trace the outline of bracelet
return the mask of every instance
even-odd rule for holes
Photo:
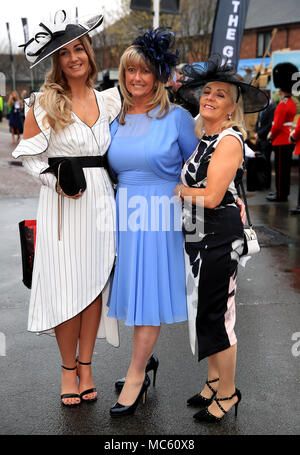
[[[181,184],[179,188],[178,195],[179,200],[181,197],[181,196],[183,185]]]

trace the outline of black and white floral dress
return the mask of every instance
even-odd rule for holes
[[[236,186],[238,180],[242,178],[244,159],[242,164],[227,190],[221,203],[215,209],[198,208],[200,207],[185,202],[183,210],[183,230],[185,237],[185,260],[187,287],[187,299],[190,342],[193,355],[195,352],[196,338],[198,342],[198,361],[236,344],[237,340],[234,330],[235,320],[235,301],[237,270],[240,257],[243,251],[243,226],[240,215],[240,211],[236,204],[238,194]],[[220,141],[227,135],[232,135],[240,141],[243,148],[243,137],[237,127],[232,127],[215,136],[203,136],[196,150],[185,164],[181,175],[183,184],[187,186],[202,188],[206,187],[207,170],[213,153]]]

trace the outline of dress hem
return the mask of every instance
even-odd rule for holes
[[[97,293],[95,298],[89,303],[84,306],[80,311],[75,314],[74,314],[69,317],[68,317],[57,324],[48,328],[45,328],[37,330],[29,330],[31,329],[27,328],[27,331],[35,333],[37,333],[44,334],[42,333],[48,334],[47,332],[53,331],[55,327],[57,327],[62,324],[70,320],[75,317],[81,313],[91,305],[102,293],[104,289],[108,282],[109,278],[109,276],[105,284],[101,290],[101,291]]]
[[[109,318],[113,318],[119,321],[125,321],[124,324],[124,325],[129,327],[140,326],[150,326],[157,327],[161,326],[161,324],[166,324],[170,325],[176,323],[187,322],[187,318],[170,321],[166,322],[167,321],[160,321],[160,324],[141,323],[136,323],[134,324],[126,322],[124,318],[119,318],[119,319],[114,316],[112,316],[108,315]]]
[[[198,353],[198,362],[205,359],[206,358],[217,353],[225,350],[237,344],[237,339],[236,342],[232,344],[228,343],[225,345],[219,346],[221,347],[216,347],[208,351],[205,352],[208,352],[200,356]]]
[[[27,328],[27,331],[34,334],[41,335],[56,336],[55,333],[54,329],[60,325],[70,320],[75,317],[81,313],[91,305],[99,296],[103,294],[107,285],[109,285],[110,279],[112,272],[114,264],[114,261],[112,261],[109,274],[105,283],[101,290],[96,293],[96,297],[92,299],[92,301],[84,306],[80,311],[64,320],[56,325],[55,325],[51,327],[38,330],[34,330]],[[104,305],[105,305],[107,306],[108,298],[107,299],[107,300],[105,304],[104,304],[102,299],[102,305],[101,316],[98,328],[96,339],[106,339],[108,338],[104,335],[99,336],[99,330],[102,318],[104,317],[103,310]],[[112,317],[111,317],[110,319],[117,319]],[[118,346],[112,345],[115,347],[120,347]],[[119,337],[119,332],[118,334],[118,339]],[[107,319],[109,317],[107,316],[106,316]]]

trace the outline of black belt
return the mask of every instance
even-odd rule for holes
[[[70,196],[78,195],[79,191],[84,192],[87,186],[84,173],[82,168],[102,167],[110,171],[107,157],[107,153],[103,156],[85,156],[71,157],[65,156],[48,158],[49,167],[42,172],[42,174],[48,173],[52,173],[56,176],[58,184],[65,195]],[[61,240],[62,216],[62,193],[60,192],[58,196],[58,240]]]
[[[105,155],[103,156],[82,156],[76,157],[70,156],[72,157],[66,156],[48,158],[48,162],[49,166],[51,166],[62,161],[63,159],[67,159],[71,161],[76,161],[82,168],[95,167],[107,167],[107,156]]]
[[[102,167],[106,167],[108,164],[107,159],[107,155],[103,156],[87,156],[71,157],[65,156],[48,158],[49,167],[41,173],[52,173],[55,175],[60,186],[65,195],[72,196],[78,195],[79,191],[83,193],[86,189],[86,180],[83,172],[83,168]],[[61,192],[58,196],[58,240],[61,240],[62,218],[62,196]]]

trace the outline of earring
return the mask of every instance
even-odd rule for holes
[[[157,87],[158,89],[157,85],[154,85],[153,89],[155,90],[153,91],[157,91]]]
[[[232,116],[232,113],[229,113],[228,115],[228,119],[231,120]]]

